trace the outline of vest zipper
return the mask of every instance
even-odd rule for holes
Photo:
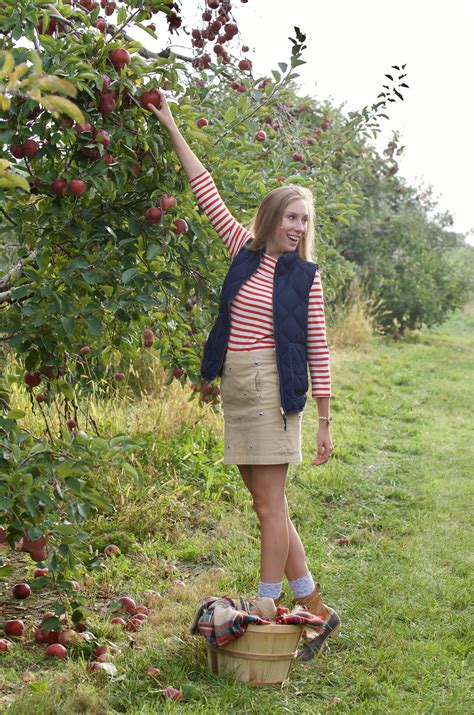
[[[278,264],[278,260],[275,269],[273,281],[273,286],[272,301],[273,307],[274,327],[275,347],[276,359],[279,376],[279,382],[281,402],[280,411],[282,415],[284,423],[284,431],[287,431],[287,418],[283,406],[284,401],[283,396],[281,381],[281,374],[279,357],[278,344],[276,333],[276,314],[275,291],[275,281],[277,272]]]

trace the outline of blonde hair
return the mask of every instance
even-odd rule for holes
[[[295,199],[303,199],[308,205],[308,217],[306,233],[302,240],[298,244],[297,251],[299,256],[304,260],[313,262],[314,240],[314,216],[315,212],[313,195],[309,189],[296,185],[288,185],[275,188],[266,195],[260,205],[252,222],[249,227],[249,231],[254,238],[248,248],[250,250],[258,250],[265,247],[267,239],[277,231],[284,212],[288,204]]]

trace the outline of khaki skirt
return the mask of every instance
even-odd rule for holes
[[[252,465],[298,463],[302,461],[301,446],[301,432],[302,412],[284,416],[281,409],[280,385],[275,348],[241,352],[231,352],[227,351],[221,380],[221,394],[224,411],[224,464],[247,464]]]

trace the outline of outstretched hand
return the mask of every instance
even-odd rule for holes
[[[333,451],[333,447],[329,427],[320,427],[317,434],[317,456],[312,460],[311,464],[318,467],[328,461]]]
[[[175,126],[175,122],[170,110],[169,106],[164,93],[160,88],[157,91],[160,97],[160,104],[159,108],[151,104],[148,104],[148,108],[158,119],[165,129],[169,129]]]

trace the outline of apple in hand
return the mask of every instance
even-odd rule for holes
[[[158,109],[160,109],[161,105],[161,97],[159,92],[157,89],[145,90],[140,97],[140,103],[141,107],[145,109],[149,109],[148,105],[152,105]]]

